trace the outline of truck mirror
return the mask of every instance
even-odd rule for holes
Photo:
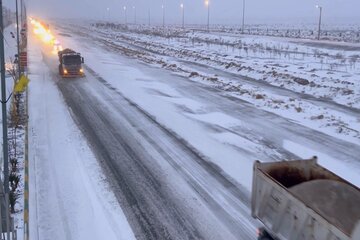
[[[81,61],[83,64],[84,62],[84,58],[82,56]]]
[[[15,58],[18,58],[18,54],[15,54]]]

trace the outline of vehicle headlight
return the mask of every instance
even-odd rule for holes
[[[79,72],[82,73],[84,72],[83,68],[80,68]]]
[[[68,73],[67,69],[65,69],[63,70],[64,74],[68,74]]]

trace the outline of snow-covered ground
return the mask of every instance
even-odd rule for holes
[[[267,22],[262,24],[247,24],[243,32],[240,25],[211,25],[211,32],[225,34],[240,35],[244,33],[251,35],[281,37],[285,37],[297,39],[308,39],[312,40],[316,38],[318,33],[318,24],[298,23],[297,24],[284,22],[280,24],[278,23],[271,23]],[[322,40],[336,41],[340,42],[359,43],[360,41],[360,27],[358,23],[343,23],[335,22],[333,23],[322,24],[321,35]],[[197,31],[207,31],[207,26],[205,25],[187,24],[185,28]],[[181,25],[169,25],[168,28],[181,28]]]
[[[131,26],[130,31],[121,25],[110,28],[97,26],[86,29],[82,31],[92,31],[91,37],[96,37],[105,43],[130,56],[139,58],[146,62],[161,66],[186,77],[190,76],[193,80],[204,82],[228,92],[239,98],[252,103],[257,107],[275,113],[331,135],[358,144],[360,140],[360,115],[359,111],[360,101],[360,85],[357,79],[360,74],[359,62],[360,58],[359,45],[346,45],[324,42],[322,46],[314,47],[319,42],[300,41],[296,42],[290,39],[263,37],[241,37],[229,34],[222,35],[210,33],[184,31],[177,29],[168,29],[165,33],[160,29],[135,28]],[[346,47],[352,46],[349,51]]]
[[[25,132],[23,128],[14,129],[11,123],[11,119],[9,116],[8,121],[9,156],[10,164],[12,159],[16,159],[17,163],[16,174],[20,179],[18,186],[16,190],[17,200],[15,206],[15,212],[12,216],[14,217],[14,225],[16,229],[21,229],[17,232],[21,232],[23,224],[23,209],[24,197],[23,193],[24,183],[24,134]],[[5,82],[6,86],[6,95],[9,100],[7,103],[7,110],[9,114],[10,112],[13,101],[11,94],[13,92],[14,82],[13,76],[9,73],[14,68],[14,64],[15,54],[17,54],[16,39],[13,37],[16,32],[16,27],[13,23],[5,28],[4,32],[5,62],[6,71],[5,76],[6,78]],[[1,137],[0,165],[1,177],[3,182],[3,158],[2,139]],[[2,132],[2,123],[0,126],[0,132]]]
[[[85,239],[135,239],[132,231],[99,165],[88,145],[71,117],[71,113],[66,106],[59,92],[47,66],[43,63],[40,45],[31,38],[29,50],[29,77],[31,81],[29,92],[29,121],[30,197],[30,239],[74,239],[78,240]]]

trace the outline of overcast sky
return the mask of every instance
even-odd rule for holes
[[[181,23],[181,16],[180,3],[184,3],[185,9],[185,19],[186,23],[206,23],[207,19],[207,10],[203,0],[94,0],[26,0],[31,14],[40,18],[54,17],[75,18],[102,19],[108,20],[125,21],[123,6],[127,6],[127,21],[130,22],[134,21],[134,6],[136,7],[137,19],[138,22],[147,22],[149,9],[152,23],[162,23],[162,11],[161,7],[164,2],[165,8],[166,23]],[[314,7],[318,4],[323,7],[323,11],[324,23],[332,24],[337,22],[342,23],[351,23],[360,25],[360,0],[246,0],[246,23],[316,23],[318,18],[319,10]],[[240,24],[242,17],[242,6],[243,0],[210,0],[210,20],[211,24]],[[5,5],[15,1],[5,0]]]

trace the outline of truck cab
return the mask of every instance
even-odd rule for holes
[[[70,49],[66,49],[62,51],[59,51],[58,55],[59,57],[59,74],[63,77],[80,77],[84,76],[84,72],[82,64],[84,63],[84,58],[80,56],[82,55]]]

